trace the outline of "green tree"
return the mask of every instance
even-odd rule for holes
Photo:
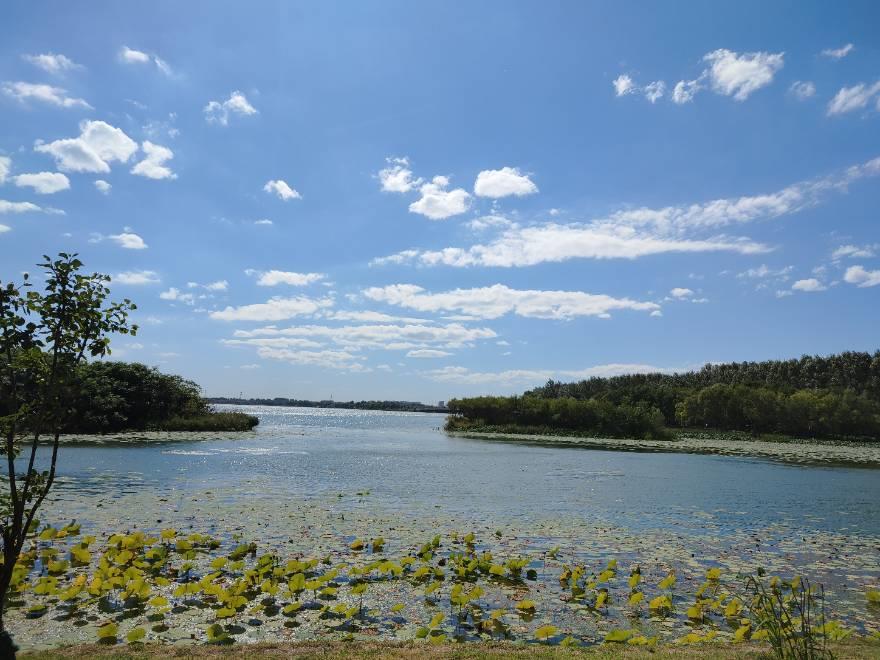
[[[128,313],[137,307],[127,299],[119,303],[109,302],[108,276],[96,273],[81,274],[82,264],[75,254],[60,253],[55,261],[44,255],[44,261],[38,265],[46,273],[43,293],[33,290],[26,274],[21,285],[0,282],[0,432],[3,438],[0,453],[5,454],[7,471],[0,497],[0,535],[3,544],[0,571],[0,657],[14,657],[15,646],[4,626],[3,617],[17,562],[27,537],[38,523],[36,514],[52,487],[56,474],[60,434],[77,388],[78,367],[89,358],[100,358],[110,353],[109,334],[136,334],[137,326],[128,324]],[[41,462],[46,462],[48,454],[48,468],[37,470],[39,453]]]

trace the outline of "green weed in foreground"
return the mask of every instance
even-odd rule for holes
[[[48,625],[89,629],[100,644],[138,644],[194,638],[209,644],[231,644],[257,626],[269,638],[284,638],[286,628],[330,641],[355,637],[408,638],[430,645],[472,641],[525,641],[558,646],[611,645],[652,648],[660,644],[693,645],[764,640],[796,649],[784,657],[829,657],[827,643],[852,633],[843,623],[815,616],[817,598],[805,581],[751,578],[724,574],[718,567],[706,570],[698,587],[687,586],[669,566],[619,566],[616,557],[590,567],[563,556],[555,549],[534,557],[523,553],[500,557],[472,533],[436,536],[419,545],[400,547],[380,536],[342,544],[333,555],[285,557],[240,539],[232,543],[204,534],[168,529],[155,533],[112,534],[100,543],[94,536],[83,536],[74,522],[66,527],[41,529],[15,569],[9,617],[13,631],[45,617]],[[807,646],[826,655],[795,655]],[[869,607],[873,592],[867,593],[864,607]]]

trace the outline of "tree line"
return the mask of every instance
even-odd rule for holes
[[[590,432],[611,437],[659,437],[670,427],[693,427],[791,435],[798,437],[845,437],[880,438],[880,352],[847,352],[825,357],[805,356],[800,359],[706,365],[698,371],[672,374],[640,374],[603,378],[596,377],[569,384],[550,380],[543,386],[513,397],[480,397],[451,400],[449,428],[523,428]]]

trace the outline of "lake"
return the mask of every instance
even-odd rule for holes
[[[256,414],[262,421],[255,432],[232,434],[164,434],[165,441],[87,437],[62,446],[58,484],[41,517],[57,525],[77,519],[88,533],[174,528],[210,534],[231,542],[255,540],[261,549],[349,561],[348,546],[354,538],[385,537],[389,550],[407,552],[435,535],[474,532],[481,548],[503,556],[542,556],[545,569],[549,549],[558,547],[565,563],[603,564],[612,557],[628,568],[639,564],[647,584],[675,569],[684,592],[697,586],[708,567],[721,567],[732,580],[761,568],[784,575],[802,573],[826,585],[836,616],[861,631],[880,628],[878,608],[865,608],[865,593],[880,581],[880,471],[867,468],[794,465],[772,460],[712,455],[595,450],[449,437],[441,431],[444,415],[331,409],[226,406]],[[69,628],[45,617],[22,625],[16,637],[28,647],[64,641],[88,641],[93,630]],[[585,640],[600,639],[615,617],[593,622],[562,608],[553,615],[553,623],[579,631]],[[412,636],[420,614],[415,610],[405,624],[385,621],[374,634],[397,637]],[[260,624],[241,634],[248,640],[283,638],[287,627]],[[319,621],[297,628],[298,639],[322,635]],[[163,633],[165,641],[186,641],[191,635],[186,626]],[[660,636],[677,634],[688,622],[680,617],[671,628],[656,627]],[[555,604],[560,595],[552,580],[540,598]],[[502,606],[511,595],[500,588],[491,598]]]

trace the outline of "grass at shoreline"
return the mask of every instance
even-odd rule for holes
[[[534,644],[492,643],[471,643],[452,645],[432,645],[422,642],[301,642],[297,643],[266,643],[220,647],[204,645],[183,647],[153,644],[112,647],[97,645],[80,645],[63,647],[55,650],[19,653],[21,660],[65,660],[84,658],[124,660],[152,660],[158,658],[237,660],[253,658],[321,658],[330,660],[348,658],[390,658],[399,660],[457,658],[464,660],[490,658],[518,658],[532,660],[585,658],[591,660],[616,658],[635,659],[733,660],[771,658],[769,646],[750,644],[716,644],[693,646],[664,645],[651,650],[621,645],[603,645],[586,648],[567,648]],[[858,660],[879,657],[880,644],[863,641],[852,641],[830,645],[836,658]]]
[[[176,417],[163,422],[151,430],[180,432],[199,431],[215,431],[219,432],[238,431],[249,431],[259,424],[259,419],[255,416],[240,412],[212,412],[207,414],[193,417]]]

